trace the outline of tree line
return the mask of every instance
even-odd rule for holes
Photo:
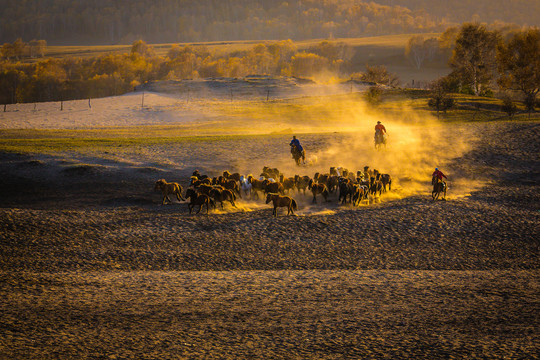
[[[460,29],[454,28],[448,29],[441,37],[442,41],[453,39],[450,43],[451,54],[449,65],[452,70],[450,74],[437,80],[432,84],[433,94],[432,105],[439,111],[451,106],[453,102],[446,94],[451,93],[464,93],[479,96],[493,96],[494,92],[498,91],[503,99],[510,115],[515,108],[512,103],[512,99],[521,100],[529,114],[538,106],[537,97],[540,90],[540,30],[536,27],[504,33],[499,30],[490,30],[484,25],[476,23],[463,24]],[[416,46],[427,47],[426,43],[416,39],[410,39],[408,48]]]
[[[46,51],[47,45],[46,40],[32,40],[27,43],[20,38],[18,38],[12,43],[4,43],[0,48],[0,58],[9,60],[14,59],[19,60],[25,57],[35,58],[40,57],[44,57]]]
[[[118,54],[109,54],[93,58],[84,59],[72,57],[45,59],[32,63],[4,60],[0,62],[0,103],[35,102],[91,98],[117,95],[133,90],[136,86],[151,80],[212,78],[213,77],[240,77],[252,74],[261,74],[273,76],[287,76],[310,77],[323,73],[346,74],[350,66],[348,61],[352,56],[352,50],[346,43],[323,41],[305,51],[299,51],[294,43],[290,40],[272,42],[257,44],[248,50],[222,55],[211,52],[206,46],[180,45],[173,45],[165,56],[157,56],[152,46],[141,40],[133,42],[130,53]]]
[[[133,42],[130,53],[120,54],[110,54],[88,59],[70,58],[40,60],[31,64],[5,60],[0,63],[0,103],[55,101],[101,97],[121,94],[133,90],[136,86],[151,80],[208,78],[215,77],[240,77],[254,74],[281,76],[313,77],[322,74],[331,74],[338,77],[380,83],[390,86],[399,86],[399,79],[382,65],[368,66],[364,72],[356,73],[350,61],[355,51],[345,43],[333,41],[323,41],[303,51],[299,51],[293,41],[287,40],[257,44],[249,50],[217,55],[204,46],[184,45],[173,45],[165,56],[156,56],[154,48],[141,40]],[[422,49],[431,47],[435,56],[447,56],[452,73],[438,80],[433,86],[438,87],[440,95],[446,92],[457,92],[491,96],[495,91],[502,90],[522,99],[529,110],[534,109],[540,86],[540,29],[532,28],[505,33],[498,30],[489,30],[484,24],[465,24],[458,28],[449,28],[437,39],[422,39],[412,36],[405,53],[412,57],[415,45]],[[450,102],[438,101],[437,109]]]
[[[0,43],[11,42],[20,37],[24,39],[44,39],[50,44],[62,45],[103,44],[128,44],[140,38],[150,43],[202,42],[209,41],[290,39],[297,40],[324,38],[345,38],[408,33],[442,32],[449,26],[471,21],[474,13],[468,9],[474,7],[479,21],[491,22],[495,21],[537,24],[540,8],[534,1],[523,7],[524,0],[478,0],[472,1],[454,0],[418,3],[419,0],[389,0],[385,1],[347,0],[298,0],[278,1],[256,0],[152,0],[101,0],[85,1],[63,0],[30,0],[22,1],[0,0],[2,12],[0,24]],[[487,19],[482,17],[489,8],[494,15]],[[502,5],[505,11],[497,11]]]

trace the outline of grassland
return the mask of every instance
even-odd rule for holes
[[[149,94],[143,110],[138,94],[95,100],[91,112],[80,102],[67,103],[63,112],[54,104],[46,104],[34,111],[30,103],[2,116],[3,124],[26,117],[26,129],[9,127],[0,131],[0,332],[0,358],[25,359],[149,359],[153,358],[222,359],[340,359],[348,358],[413,359],[534,359],[538,351],[540,269],[538,236],[540,232],[538,155],[539,115],[520,114],[511,120],[498,110],[496,99],[459,96],[457,107],[437,117],[427,106],[427,92],[412,90],[386,93],[377,108],[366,108],[360,93],[267,101],[202,99],[178,104],[178,98]],[[259,174],[262,166],[278,167],[285,175],[309,175],[340,165],[356,170],[368,165],[392,174],[392,190],[359,207],[338,203],[338,193],[331,194],[328,202],[312,203],[312,196],[295,190],[290,193],[298,202],[297,216],[271,217],[272,208],[260,198],[245,197],[207,214],[189,214],[185,201],[161,206],[161,194],[154,191],[154,182],[161,177],[187,187],[194,168],[215,177],[225,170]],[[449,177],[448,201],[432,201],[428,176],[438,164]],[[309,158],[316,153],[319,161],[298,168],[291,159],[287,146],[292,131],[300,134]],[[373,151],[372,130],[376,119],[383,119],[392,137],[386,152]]]
[[[364,99],[364,93],[327,96],[306,96],[302,98],[267,101],[235,101],[233,105],[229,102],[216,100],[205,102],[205,107],[212,108],[216,115],[231,120],[226,124],[183,124],[113,127],[81,129],[8,129],[0,130],[0,151],[24,154],[49,154],[77,150],[85,151],[91,149],[103,152],[117,150],[122,147],[179,143],[214,142],[236,139],[257,138],[290,134],[294,128],[296,133],[329,133],[338,128],[342,131],[349,129],[355,131],[354,117],[359,105]],[[361,110],[375,119],[402,119],[413,122],[418,118],[434,117],[436,113],[427,106],[429,92],[421,90],[391,90],[384,93],[380,105]],[[440,112],[438,119],[444,123],[479,122],[486,121],[506,121],[510,120],[507,114],[501,111],[502,100],[494,98],[454,94],[457,106],[445,112]],[[511,121],[539,120],[540,115],[533,113],[531,117],[521,108]],[[244,133],[253,121],[261,125],[254,128],[258,132],[252,135]],[[276,123],[282,124],[282,131],[273,130]]]

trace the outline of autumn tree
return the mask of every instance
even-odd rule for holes
[[[1,57],[8,60],[14,57],[15,56],[14,54],[13,45],[10,43],[7,43],[3,44],[0,50]]]
[[[312,53],[302,52],[297,54],[292,57],[291,62],[292,75],[297,76],[303,77],[307,77],[312,76],[325,70],[328,68],[328,59]]]
[[[13,53],[14,57],[18,60],[22,58],[24,56],[27,46],[27,44],[20,38],[17,39],[17,40],[13,42],[12,47],[13,45]]]
[[[17,102],[17,94],[20,85],[24,80],[26,76],[24,72],[16,68],[16,66],[6,65],[8,66],[2,66],[0,70],[0,104],[11,104]]]
[[[449,27],[438,37],[438,46],[440,54],[446,59],[449,60],[451,57],[456,44],[456,40],[460,32],[459,28],[455,27]]]
[[[151,57],[155,56],[155,52],[154,48],[146,43],[146,42],[142,40],[138,40],[134,42],[133,43],[131,49],[131,54],[138,54],[144,57]]]
[[[470,88],[475,95],[479,95],[489,90],[490,83],[493,78],[496,67],[496,49],[500,38],[497,32],[488,31],[484,25],[474,24],[464,24],[461,29],[456,39],[456,43],[450,63],[452,70],[452,74],[460,80],[464,86]]]
[[[39,40],[33,39],[35,40],[31,40],[28,44],[29,52],[29,56],[33,58],[38,57],[43,57],[45,54],[47,44],[45,40]]]
[[[365,72],[361,74],[360,79],[361,81],[372,82],[393,87],[398,86],[400,82],[398,77],[394,74],[389,72],[387,68],[383,65],[377,66],[371,66],[367,65]]]
[[[448,90],[448,86],[446,78],[442,78],[435,81],[430,85],[430,93],[428,103],[429,106],[433,108],[437,111],[437,117],[439,117],[440,110],[446,112],[446,110],[454,106],[454,97],[450,96]]]
[[[524,97],[526,109],[530,112],[534,109],[537,95],[540,90],[540,30],[535,28],[517,33],[510,39],[508,43],[501,43],[498,48],[497,57],[500,77],[498,82],[501,87],[505,89],[521,92]]]
[[[173,45],[169,51],[168,50],[167,59],[164,65],[168,71],[167,72],[167,77],[171,78],[175,78],[186,79],[193,78],[194,72],[196,69],[196,64],[197,56],[192,46],[183,46]]]

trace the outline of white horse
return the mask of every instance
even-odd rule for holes
[[[251,198],[251,193],[252,185],[248,180],[247,178],[246,178],[242,175],[240,178],[240,182],[241,192],[242,190],[247,197],[248,194]]]

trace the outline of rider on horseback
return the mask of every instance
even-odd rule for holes
[[[387,132],[385,126],[379,121],[377,121],[377,125],[375,127],[375,136],[383,136],[387,134]]]
[[[443,183],[443,187],[446,188],[446,183],[447,182],[443,181],[443,178],[447,179],[447,177],[437,168],[435,168],[435,170],[432,175],[432,185],[433,185],[437,182],[441,182]]]
[[[374,137],[376,146],[378,144],[380,144],[385,143],[385,139],[387,135],[387,132],[385,126],[379,121],[377,121],[377,125],[375,127],[375,133]]]
[[[291,153],[294,159],[294,155],[295,151],[299,151],[298,152],[301,156],[303,162],[305,165],[305,152],[299,141],[296,137],[297,136],[293,135],[293,138],[290,143],[291,149]]]

